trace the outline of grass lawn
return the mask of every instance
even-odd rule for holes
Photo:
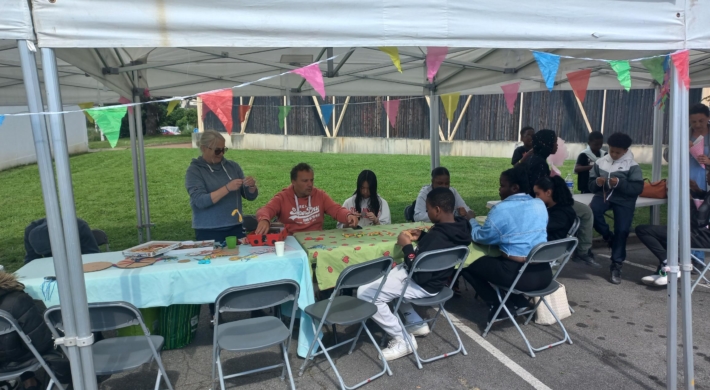
[[[187,143],[191,143],[191,134],[186,135],[170,136],[165,135],[151,136],[144,137],[144,143],[146,146],[153,145],[178,144]],[[92,141],[88,143],[90,149],[111,149],[110,145],[108,141]],[[122,138],[118,140],[116,147],[130,148],[130,138]]]
[[[331,154],[265,151],[229,151],[227,157],[240,163],[246,174],[254,176],[258,181],[260,196],[255,202],[244,202],[245,213],[252,214],[278,191],[290,184],[288,175],[292,166],[303,161],[312,164],[316,173],[316,186],[325,190],[340,203],[355,191],[357,174],[364,169],[371,169],[378,174],[380,193],[390,204],[393,222],[404,222],[403,209],[415,199],[421,187],[429,182],[429,156]],[[71,158],[72,172],[77,214],[92,226],[106,231],[112,250],[121,250],[137,244],[136,222],[130,149],[121,151],[83,154]],[[154,224],[152,238],[162,240],[185,240],[194,238],[188,195],[184,187],[185,172],[190,162],[199,152],[194,149],[147,149],[146,153],[151,220]],[[22,266],[24,253],[23,238],[24,227],[31,221],[45,216],[37,165],[31,165],[0,172],[0,207],[3,211],[0,222],[0,263],[11,272]],[[486,215],[486,201],[498,199],[498,180],[500,172],[510,167],[510,159],[504,158],[442,157],[442,162],[452,173],[452,184],[478,215]],[[635,223],[643,223],[649,220],[648,208],[636,214]],[[572,171],[574,162],[569,160],[562,169],[563,176]],[[335,228],[335,222],[327,216],[326,228]],[[647,164],[643,168],[645,176],[650,176],[651,168]],[[177,136],[163,139],[185,139]]]

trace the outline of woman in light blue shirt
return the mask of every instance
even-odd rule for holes
[[[462,271],[463,276],[474,288],[478,294],[489,306],[489,323],[497,310],[499,302],[496,292],[489,283],[505,286],[510,286],[517,276],[519,271],[533,247],[547,241],[548,214],[545,204],[539,199],[528,196],[529,186],[526,166],[519,165],[503,172],[500,177],[499,194],[502,202],[492,208],[483,226],[479,225],[474,218],[470,220],[473,241],[480,244],[497,245],[504,254],[499,257],[483,256]],[[547,286],[551,282],[552,274],[549,264],[529,264],[515,288],[522,291],[533,291]],[[529,303],[522,295],[512,295],[506,304],[513,314],[528,307]]]

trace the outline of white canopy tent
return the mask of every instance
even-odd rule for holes
[[[37,39],[41,51],[50,113],[61,107],[55,55],[94,77],[123,96],[131,97],[147,86],[155,96],[185,95],[239,84],[284,71],[337,55],[335,59],[320,65],[326,75],[326,92],[331,95],[435,95],[448,92],[499,93],[499,85],[520,80],[522,91],[542,90],[542,79],[528,49],[553,51],[557,54],[600,59],[628,59],[692,48],[691,77],[696,86],[709,84],[710,35],[710,3],[691,0],[600,0],[592,3],[564,0],[497,1],[457,0],[448,3],[432,0],[417,0],[401,3],[370,0],[351,2],[324,0],[283,2],[258,0],[235,2],[225,0],[187,1],[142,0],[53,2],[32,0],[34,33],[25,0],[0,0],[0,9],[11,9],[0,16],[0,39],[18,39],[30,111],[43,112],[36,65],[23,41]],[[61,205],[60,218],[46,136],[39,121],[33,121],[36,146],[46,156],[39,163],[55,261],[61,263],[61,251],[70,269],[63,275],[58,272],[60,294],[73,297],[66,310],[74,311],[77,341],[89,337],[71,183],[67,153],[56,153]],[[687,142],[678,142],[688,138],[687,97],[677,81],[673,83],[669,215],[669,247],[671,270],[668,343],[668,388],[676,388],[676,345],[675,320],[678,249],[685,262],[689,257],[689,199],[680,195],[688,192]],[[288,76],[233,90],[238,95],[279,95],[285,93],[314,93],[297,78]],[[686,388],[693,388],[692,340],[689,286],[689,264],[683,264],[685,378]],[[95,389],[89,348],[73,348],[75,388]],[[450,52],[433,85],[425,82],[424,46],[448,46]],[[620,88],[612,71],[605,66],[595,70],[590,89]],[[565,71],[604,65],[597,62],[563,59],[558,76],[559,88],[570,88],[564,81]],[[405,72],[400,76],[378,46],[399,46]],[[63,128],[60,115],[44,114],[50,116],[52,140],[61,143]],[[632,87],[651,88],[650,76],[635,66]],[[433,164],[437,164],[438,137],[432,137]],[[437,118],[438,104],[433,104],[431,118]]]

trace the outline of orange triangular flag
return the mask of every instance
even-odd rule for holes
[[[216,115],[224,126],[227,132],[231,135],[233,123],[232,115],[233,97],[232,89],[226,89],[209,93],[199,94],[205,106]],[[203,110],[203,115],[206,115],[205,110]]]
[[[240,105],[239,108],[239,117],[240,123],[243,123],[245,121],[247,113],[248,113],[251,108],[251,106],[247,105]]]
[[[587,91],[591,73],[591,69],[584,69],[578,71],[567,73],[567,77],[570,84],[575,94],[579,100],[583,103],[585,99]]]

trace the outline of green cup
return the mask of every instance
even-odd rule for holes
[[[228,250],[229,249],[235,249],[237,244],[237,237],[235,236],[229,236],[225,238]]]

